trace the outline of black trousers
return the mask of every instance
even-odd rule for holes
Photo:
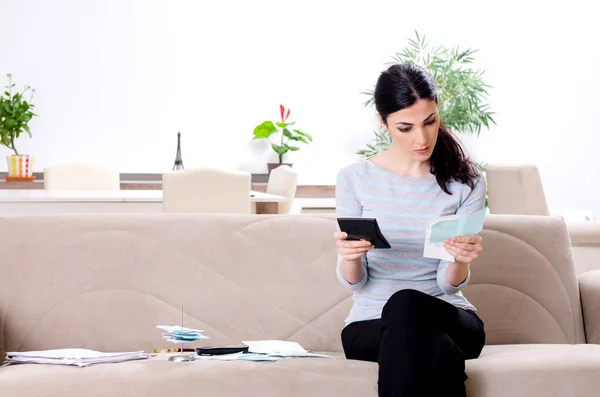
[[[346,358],[379,363],[378,393],[380,397],[466,397],[466,392],[464,383],[467,378],[465,371],[465,360],[476,358],[481,354],[485,341],[484,324],[475,312],[458,308],[440,299],[412,289],[398,291],[392,295],[383,308],[381,319],[356,322],[348,324],[342,331],[341,338]]]

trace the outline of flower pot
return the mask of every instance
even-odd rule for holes
[[[33,178],[33,167],[34,157],[31,155],[8,155],[7,158],[7,171],[8,169],[7,177],[13,179],[29,179]]]
[[[276,168],[282,165],[287,165],[291,167],[292,167],[292,163],[267,163],[268,171],[269,176],[270,175],[271,171]]]

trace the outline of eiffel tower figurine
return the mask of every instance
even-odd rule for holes
[[[180,132],[178,132],[177,137],[177,147],[176,158],[174,163],[173,170],[183,170],[184,168],[181,155],[180,138]]]

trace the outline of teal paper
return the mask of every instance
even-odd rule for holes
[[[463,215],[458,218],[438,221],[431,226],[430,243],[441,243],[448,239],[458,236],[472,236],[482,231],[486,214],[486,208],[469,215]]]

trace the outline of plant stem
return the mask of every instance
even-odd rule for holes
[[[16,148],[15,149],[14,141],[12,141],[11,144],[11,146],[10,146],[15,153],[15,155],[17,155],[18,157],[19,154]]]
[[[283,143],[284,133],[282,129],[281,133],[280,148],[284,147],[283,146]],[[279,159],[279,162],[281,165],[282,161],[283,155],[281,154],[278,155]]]

